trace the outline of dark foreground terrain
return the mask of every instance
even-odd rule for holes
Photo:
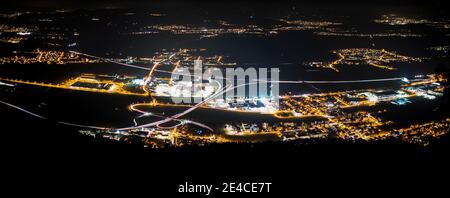
[[[331,192],[322,188],[343,189],[348,192],[360,189],[378,189],[375,193],[381,193],[388,188],[401,191],[402,187],[415,188],[423,190],[427,187],[437,188],[445,183],[448,172],[448,157],[447,152],[450,140],[448,134],[436,140],[426,147],[392,140],[367,143],[350,143],[337,140],[327,140],[322,142],[246,144],[212,145],[205,147],[189,147],[156,149],[144,148],[139,145],[132,145],[99,138],[94,138],[81,135],[73,129],[60,126],[48,121],[37,120],[5,107],[1,107],[2,114],[10,116],[2,118],[2,164],[7,173],[8,183],[32,188],[38,192],[48,192],[48,188],[55,189],[64,189],[79,192],[90,189],[95,189],[102,193],[123,192],[134,189],[167,194],[176,193],[178,184],[182,184],[186,181],[201,183],[216,183],[228,181],[241,181],[245,182],[270,181],[274,183],[273,193],[302,193],[310,191],[318,194]]]

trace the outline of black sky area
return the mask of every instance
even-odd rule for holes
[[[409,6],[411,5],[439,7],[446,6],[448,1],[440,0],[369,0],[292,0],[129,0],[125,1],[115,0],[66,0],[62,1],[58,0],[15,0],[13,1],[8,1],[3,3],[3,9],[12,8],[28,7],[43,8],[53,8],[76,9],[110,9],[133,8],[143,8],[155,6],[180,6],[188,4],[192,5],[219,6],[222,4],[228,5],[245,6],[249,6],[265,4],[307,4],[338,5],[353,5],[357,4],[359,5],[363,4],[368,5],[384,5],[388,6],[392,5],[399,6]]]

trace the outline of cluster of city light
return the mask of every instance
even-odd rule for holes
[[[407,128],[403,128],[395,130],[396,131],[392,134],[397,134],[402,137],[402,139],[409,142],[416,143],[424,145],[428,145],[429,143],[430,138],[436,138],[445,134],[449,132],[450,130],[450,118],[449,118],[437,121],[433,121],[422,124],[414,124]]]
[[[284,23],[283,24],[277,25],[271,29],[272,32],[285,31],[295,31],[314,30],[333,30],[338,26],[342,25],[342,23],[327,21],[316,21],[298,20],[294,20],[280,19],[280,21]]]
[[[269,26],[259,26],[254,24],[246,25],[236,25],[220,19],[216,24],[211,24],[211,27],[191,25],[180,25],[176,24],[168,25],[156,25],[145,27],[144,30],[131,32],[130,34],[135,35],[156,34],[164,32],[169,32],[173,34],[182,35],[191,34],[200,35],[200,38],[208,38],[226,34],[247,35],[253,35],[264,36],[275,35],[282,31],[301,31],[310,30],[333,31],[342,24],[338,22],[324,21],[319,20],[315,21],[288,19],[283,18],[275,20],[279,23]]]
[[[14,33],[18,35],[27,35],[31,34],[31,32],[36,30],[36,28],[17,27],[10,26],[8,25],[0,24],[0,32],[7,33]]]
[[[413,25],[422,25],[433,26],[446,29],[450,28],[450,23],[449,23],[445,21],[432,21],[427,19],[421,18],[410,18],[399,16],[394,14],[391,14],[387,15],[382,15],[380,19],[377,19],[373,21],[376,23],[385,24],[394,26]]]
[[[276,35],[280,32],[289,31],[313,31],[314,35],[325,36],[363,37],[421,37],[424,35],[415,33],[398,31],[371,33],[366,33],[355,30],[344,30],[342,22],[337,22],[326,20],[315,20],[289,19],[292,17],[282,17],[284,18],[277,19],[275,24],[270,26],[246,25],[242,26],[228,23],[227,21],[220,20],[209,27],[192,25],[180,25],[176,24],[168,25],[156,25],[143,28],[145,30],[131,32],[130,34],[136,35],[155,34],[169,32],[173,34],[182,35],[189,34],[200,35],[200,38],[206,38],[215,37],[226,34],[232,34],[243,35],[250,34],[264,36]],[[383,15],[381,19],[376,19],[375,23],[394,25],[417,24],[424,24],[448,29],[450,24],[443,22],[435,22],[424,19],[411,19],[388,15]]]
[[[337,72],[340,70],[335,66],[342,65],[367,65],[378,68],[388,70],[393,70],[397,69],[390,64],[395,63],[404,62],[408,63],[415,62],[421,62],[423,58],[417,58],[401,55],[381,49],[357,48],[352,48],[348,49],[339,49],[332,52],[338,55],[338,59],[331,62],[311,62],[307,64],[314,67],[322,68],[326,68],[331,69]]]

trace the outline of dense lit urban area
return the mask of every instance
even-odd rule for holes
[[[138,11],[122,9],[107,9],[95,11],[62,9],[37,11],[31,10],[13,10],[0,13],[0,79],[1,105],[14,109],[43,122],[51,121],[75,129],[85,136],[99,137],[156,148],[227,143],[272,142],[297,142],[330,139],[339,139],[346,142],[369,142],[396,139],[412,144],[426,146],[433,140],[447,134],[450,126],[450,118],[442,106],[448,99],[448,61],[449,52],[450,18],[421,15],[403,15],[399,13],[378,13],[359,18],[350,18],[351,12],[332,15],[319,11],[313,14],[292,5],[275,14],[265,16],[259,13],[237,11],[225,16],[211,16],[201,10],[192,10],[196,16],[179,19],[186,13],[161,10]],[[235,80],[228,77],[199,79],[196,75],[188,82],[172,77],[178,73],[193,72],[196,63],[201,63],[201,69],[224,73],[228,69],[245,68],[278,68],[279,79],[270,81],[266,95],[227,97],[226,93],[235,90],[226,82]],[[173,98],[195,98],[193,103],[174,103]],[[70,94],[70,99],[47,101],[52,97],[59,97]],[[279,94],[272,93],[275,86],[279,87]]]

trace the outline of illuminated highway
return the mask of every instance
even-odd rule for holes
[[[37,114],[29,111],[27,110],[12,104],[2,101],[0,101],[0,103],[18,110],[30,115],[41,119],[45,119],[47,120],[48,118]],[[108,128],[95,126],[85,125],[70,123],[68,122],[58,121],[56,122],[65,125],[78,127],[85,128],[101,130],[109,129]]]
[[[222,87],[222,84],[217,81],[219,87],[215,93],[196,104],[192,106],[184,111],[170,117],[165,117],[161,116],[162,120],[150,123],[139,125],[138,126],[134,119],[135,126],[121,128],[117,129],[121,131],[126,130],[136,129],[146,127],[155,126],[159,127],[163,124],[169,122],[173,120],[181,122],[178,125],[189,123],[205,128],[212,131],[211,128],[203,124],[197,122],[185,120],[179,120],[177,119],[193,111],[207,102],[225,93],[233,90],[240,87],[256,84],[260,82],[264,82],[286,84],[301,84],[305,83],[312,84],[330,84],[353,83],[385,82],[386,81],[399,81],[404,78],[385,78],[383,79],[376,79],[354,80],[328,81],[305,81],[301,80],[295,81],[274,81],[254,80],[248,83],[238,85],[231,87],[231,83],[227,83],[227,87]],[[165,71],[156,69],[161,62],[155,62],[151,68],[148,68],[119,62],[83,53],[74,51],[69,52],[89,57],[117,64],[128,67],[150,71],[146,77],[144,82],[143,89],[148,95],[149,92],[146,87],[152,76],[155,71],[167,73],[172,73],[169,71]],[[68,88],[67,86],[61,85],[57,85],[16,80],[6,79],[1,79],[7,81],[26,84],[56,88]],[[133,107],[140,105],[146,105],[144,104],[137,104],[129,107],[134,111],[140,112],[145,115],[149,112],[140,111]],[[75,87],[77,88],[70,87],[70,89],[84,90],[89,91],[94,91],[89,88],[85,88]],[[140,95],[142,94],[137,94],[121,91],[118,93],[125,94],[129,94]],[[175,53],[168,57],[170,59],[177,55]],[[100,92],[108,92],[110,91],[104,90],[94,90]],[[221,78],[223,79],[229,82],[231,82],[229,78]],[[84,126],[82,127],[95,128],[92,126]],[[70,125],[77,126],[83,126],[81,125],[72,124]],[[62,123],[64,124],[68,124],[70,123]],[[221,79],[219,76],[218,79]],[[96,127],[101,128],[103,127]]]

